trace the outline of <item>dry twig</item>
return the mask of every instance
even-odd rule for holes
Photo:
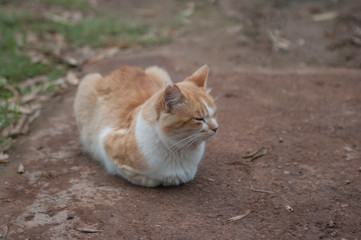
[[[228,219],[227,222],[231,222],[242,219],[249,215],[252,211],[251,210],[247,210],[244,214],[239,215]]]
[[[252,161],[262,156],[266,155],[268,151],[267,148],[263,147],[260,148],[260,149],[248,155],[241,157],[247,161],[247,162]]]
[[[76,230],[84,233],[95,233],[104,232],[104,230],[95,229],[85,228],[76,228]]]
[[[248,189],[256,192],[266,193],[273,194],[276,192],[265,190],[252,188],[254,187],[252,185],[251,188]]]

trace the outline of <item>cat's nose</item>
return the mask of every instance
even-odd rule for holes
[[[218,126],[211,129],[211,130],[215,132],[216,133],[219,127]]]

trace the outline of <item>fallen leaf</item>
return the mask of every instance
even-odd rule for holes
[[[351,43],[353,43],[355,45],[361,46],[361,38],[355,37],[356,36],[352,37],[351,38]]]
[[[18,168],[18,171],[16,171],[20,174],[23,174],[25,171],[24,167],[21,163]]]
[[[69,71],[67,74],[66,78],[65,78],[68,83],[72,85],[77,85],[79,84],[79,80],[73,72]]]
[[[250,190],[257,192],[265,193],[274,194],[274,192],[272,191],[265,190],[259,189],[257,189],[253,188],[253,187],[252,185],[250,189],[249,187]]]
[[[247,162],[252,161],[262,156],[266,155],[268,151],[267,148],[263,147],[260,148],[260,149],[248,155],[241,157],[247,161]]]
[[[339,15],[337,11],[331,11],[323,13],[313,15],[312,19],[315,23],[316,22],[328,21],[336,19]]]
[[[106,56],[107,55],[103,53],[98,55],[96,55],[95,57],[89,58],[87,61],[86,59],[85,65],[91,65],[105,58]]]
[[[32,78],[26,80],[19,85],[20,90],[23,92],[25,89],[26,88],[37,84],[43,82],[47,80],[49,78],[45,75],[39,75],[39,76]]]
[[[25,122],[22,128],[20,133],[23,135],[26,135],[29,131],[29,125],[28,121],[25,121]]]
[[[226,221],[231,222],[242,219],[249,215],[251,212],[251,210],[248,210],[243,214],[227,219],[229,220]]]
[[[65,17],[58,15],[48,12],[47,11],[44,15],[44,17],[53,22],[58,23],[64,24],[66,25],[70,25],[74,24]]]
[[[273,45],[273,49],[276,51],[283,50],[289,50],[291,46],[291,42],[288,40],[282,37],[281,36],[281,32],[278,30],[274,30],[276,31],[269,31],[269,38]]]
[[[112,57],[118,53],[119,52],[119,48],[115,47],[107,49],[105,54],[106,54],[107,57]]]
[[[294,210],[291,206],[287,205],[285,206],[286,208],[289,212],[293,212]]]
[[[85,233],[95,233],[104,232],[104,230],[95,229],[85,228],[78,228],[75,230]]]
[[[35,112],[35,113],[30,116],[28,120],[29,124],[31,124],[34,120],[40,116],[41,109],[40,111],[40,109],[36,111]]]
[[[193,15],[195,11],[195,4],[194,2],[191,2],[187,3],[187,9],[183,10],[182,14],[184,18],[185,17],[189,17]]]
[[[0,160],[4,160],[9,158],[9,155],[8,154],[0,153]]]
[[[348,152],[352,152],[353,151],[351,147],[347,146],[344,146],[344,150]]]
[[[68,56],[67,55],[64,59],[65,62],[70,66],[75,67],[79,65],[79,64],[78,60],[72,57]]]
[[[8,163],[9,154],[8,156],[8,154],[0,153],[0,163]]]
[[[12,129],[11,134],[13,136],[17,136],[21,134],[21,131],[25,122],[26,121],[28,116],[26,115],[21,115],[15,127]]]
[[[40,88],[35,88],[34,90],[29,93],[25,95],[21,98],[21,103],[24,104],[28,103],[34,100],[38,97],[38,94],[40,90]]]

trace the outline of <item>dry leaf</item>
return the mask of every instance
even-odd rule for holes
[[[291,47],[291,43],[290,41],[286,39],[281,37],[281,32],[278,30],[274,30],[276,31],[269,31],[269,38],[273,45],[273,49],[276,51],[281,50],[287,50]]]
[[[247,210],[244,214],[233,217],[228,219],[228,220],[226,221],[231,222],[242,219],[249,215],[251,212],[251,210]]]
[[[287,205],[285,206],[286,208],[289,212],[293,212],[294,210],[291,206]]]
[[[41,110],[37,110],[35,113],[30,116],[28,120],[29,124],[31,124],[34,120],[40,116],[40,114]]]
[[[23,135],[24,135],[28,134],[29,130],[29,125],[28,121],[25,121],[25,122],[22,128],[20,133]]]
[[[328,21],[336,19],[338,16],[339,15],[337,11],[329,11],[331,12],[327,12],[313,15],[312,19],[315,23],[316,22]]]
[[[79,84],[79,80],[73,72],[69,71],[67,74],[66,79],[67,82],[72,85],[77,85]]]
[[[20,174],[23,174],[25,171],[24,167],[21,163],[18,168],[18,171],[16,171]]]
[[[40,90],[40,88],[35,88],[34,90],[29,93],[25,95],[21,98],[21,103],[23,104],[28,103],[34,100],[38,97],[38,94]]]
[[[103,53],[101,54],[100,54],[94,57],[88,59],[85,63],[85,65],[91,65],[105,58],[106,56],[107,55]]]
[[[75,229],[77,230],[84,233],[95,233],[104,232],[104,230],[95,229],[85,228],[79,228]]]
[[[260,149],[255,152],[252,153],[248,155],[241,157],[247,161],[247,162],[252,161],[262,156],[266,155],[268,151],[267,148],[263,147],[260,148]]]
[[[15,136],[20,135],[22,129],[24,124],[27,119],[27,115],[21,115],[21,116],[16,125],[12,130],[11,133],[12,136]]]
[[[41,82],[42,82],[46,81],[48,77],[45,75],[42,75],[32,78],[26,80],[19,85],[20,90],[23,92],[27,87],[35,85]]]
[[[79,65],[79,64],[78,60],[72,57],[68,56],[67,55],[64,59],[65,62],[70,66],[75,67]]]
[[[8,154],[0,153],[0,164],[3,163],[8,163],[9,154],[8,156]]]
[[[347,146],[344,146],[344,150],[348,152],[352,152],[353,151],[351,147]]]

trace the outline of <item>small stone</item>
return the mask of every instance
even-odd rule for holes
[[[346,180],[345,183],[345,185],[347,185],[351,183],[349,180]]]
[[[21,163],[18,168],[18,172],[19,174],[23,174],[25,171],[24,167]]]
[[[279,142],[282,143],[283,143],[283,138],[281,137],[279,137]]]
[[[331,236],[332,237],[336,237],[337,235],[337,233],[335,231],[330,234]]]
[[[284,171],[284,174],[289,175],[291,173],[288,171]]]
[[[331,228],[335,227],[335,224],[331,219],[327,224],[328,227]]]

